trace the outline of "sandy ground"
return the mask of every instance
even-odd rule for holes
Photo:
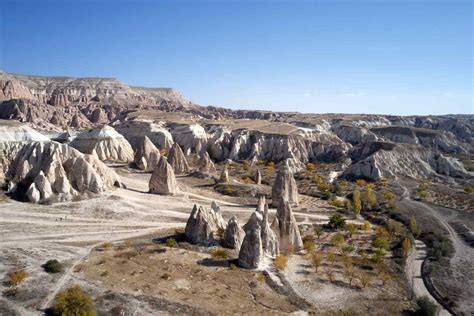
[[[113,291],[107,281],[93,282],[76,272],[85,263],[95,256],[93,249],[105,242],[112,242],[152,235],[167,229],[183,228],[194,203],[199,203],[209,208],[212,200],[217,200],[221,205],[223,215],[226,220],[235,214],[243,224],[255,209],[255,205],[251,203],[239,204],[225,196],[219,195],[204,185],[189,185],[190,180],[182,177],[177,179],[182,193],[173,197],[147,194],[150,174],[133,172],[125,168],[117,169],[126,188],[118,189],[98,197],[82,201],[62,203],[51,205],[35,205],[8,200],[0,204],[0,279],[4,279],[7,272],[21,268],[28,272],[28,278],[19,288],[18,295],[12,298],[0,297],[0,314],[15,315],[35,315],[40,310],[50,306],[58,291],[68,285],[79,283],[96,297],[100,297],[99,304],[107,304],[136,301],[143,305],[142,314],[148,314],[147,311],[181,311],[186,314],[196,312],[199,304],[182,302],[181,306],[172,298],[168,299],[153,291],[136,293],[132,290]],[[250,301],[246,307],[249,313],[263,313],[271,311],[272,302],[277,300],[282,304],[277,308],[282,312],[294,312],[296,307],[286,303],[276,294],[263,285],[255,287],[250,286],[250,279],[256,277],[251,274],[241,276],[246,283],[231,285],[232,290],[226,290],[230,298],[238,288],[247,289],[238,295],[247,295]],[[298,223],[325,223],[334,211],[317,198],[302,196],[302,206],[294,210]],[[50,259],[57,259],[65,264],[65,271],[57,275],[51,275],[43,272],[41,265]],[[174,276],[170,291],[183,291],[183,299],[193,295],[192,291],[186,294],[185,288],[190,280],[177,282],[179,278]],[[196,266],[199,255],[190,261],[189,269],[207,269],[205,273],[216,275],[212,270],[223,268]],[[335,290],[343,297],[349,297],[357,290],[343,287]],[[175,260],[185,260],[190,253],[176,253]],[[323,298],[327,290],[331,292],[336,289],[332,287],[324,287],[318,290]],[[94,277],[98,270],[88,275],[93,279],[100,279]],[[4,291],[7,287],[1,282],[0,291]],[[212,299],[210,295],[200,300]],[[275,214],[275,209],[270,209],[271,214]],[[225,267],[225,275],[230,271]],[[223,284],[231,282],[224,279]],[[299,260],[298,256],[290,260]]]

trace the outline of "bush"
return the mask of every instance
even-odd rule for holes
[[[345,240],[343,235],[339,233],[337,233],[331,237],[331,244],[337,248],[341,248],[345,241]]]
[[[236,270],[237,268],[237,266],[233,263],[232,263],[229,265],[229,269],[232,270]]]
[[[467,193],[474,193],[474,187],[470,186],[468,186],[464,188],[464,191]]]
[[[130,240],[125,240],[122,245],[124,249],[125,248],[126,249],[134,247],[133,246],[133,242]]]
[[[309,252],[310,252],[314,250],[316,245],[315,244],[314,237],[310,235],[307,235],[303,237],[303,241],[304,249]]]
[[[94,303],[91,297],[84,293],[80,286],[73,286],[62,291],[56,296],[55,305],[53,310],[55,315],[68,316],[73,316],[77,315],[86,316],[94,316],[96,315]]]
[[[53,260],[48,260],[45,264],[41,265],[45,272],[50,273],[59,273],[63,271],[63,267],[61,263],[57,260],[55,259],[51,259]]]
[[[437,311],[437,306],[432,302],[425,296],[426,297],[422,297],[417,300],[417,305],[418,307],[416,311],[415,310],[415,315],[424,316],[432,316],[436,315]]]
[[[288,258],[286,256],[282,255],[279,255],[275,258],[274,263],[275,267],[279,270],[285,270],[285,269],[287,265]]]
[[[342,229],[345,225],[345,220],[342,215],[338,214],[334,214],[336,215],[331,216],[329,222],[329,226],[335,229]]]
[[[27,278],[28,274],[23,270],[17,270],[9,273],[8,272],[7,278],[8,276],[7,282],[9,286],[16,286],[20,284]]]
[[[211,254],[214,259],[224,260],[228,258],[228,252],[224,249],[219,248],[214,250],[213,250]]]
[[[165,243],[166,243],[167,248],[168,247],[173,248],[177,247],[178,243],[177,242],[174,238],[168,238]]]

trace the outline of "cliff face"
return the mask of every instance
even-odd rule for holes
[[[342,162],[350,165],[344,176],[350,178],[360,177],[370,179],[399,174],[408,176],[425,177],[436,175],[463,176],[466,172],[450,155],[465,155],[470,156],[474,154],[474,115],[424,116],[401,116],[358,114],[310,114],[248,110],[233,110],[211,106],[205,107],[194,104],[181,96],[175,89],[134,87],[112,78],[85,78],[29,76],[0,72],[0,119],[24,122],[37,129],[58,131],[91,129],[99,125],[110,124],[126,139],[135,151],[145,134],[158,149],[169,149],[177,143],[186,155],[193,153],[203,156],[207,152],[213,161],[236,160],[271,160],[275,162],[289,160],[295,168],[302,167],[305,162]],[[410,171],[412,166],[417,166],[417,171]],[[127,162],[133,155],[128,154]],[[114,147],[110,144],[103,148]]]

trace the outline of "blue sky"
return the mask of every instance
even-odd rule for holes
[[[472,2],[455,0],[435,1],[332,0],[316,1],[101,1],[21,1],[1,0],[0,5],[0,70],[28,74],[115,77],[131,85],[173,87],[191,100],[200,104],[239,108],[326,113],[444,114],[449,113],[474,113],[473,96],[473,53]]]

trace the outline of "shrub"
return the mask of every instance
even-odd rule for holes
[[[474,193],[474,187],[470,186],[466,186],[464,189],[465,192],[468,193]]]
[[[122,247],[126,249],[128,248],[132,248],[133,246],[133,242],[130,240],[124,240],[122,246],[124,246]]]
[[[347,223],[346,225],[345,223],[345,229],[349,234],[349,238],[352,238],[353,234],[356,233],[357,229],[357,226],[356,225],[351,223]]]
[[[362,272],[362,273],[359,274],[358,278],[361,285],[361,288],[364,288],[370,285],[372,281],[372,276],[370,274]]]
[[[59,273],[63,271],[63,267],[61,263],[57,260],[55,259],[51,259],[53,260],[48,260],[45,264],[41,265],[45,272],[50,273]]]
[[[228,252],[224,249],[219,248],[214,250],[213,250],[211,254],[214,259],[224,260],[228,258]]]
[[[94,316],[96,315],[94,303],[91,297],[84,293],[80,286],[73,286],[62,291],[56,296],[55,305],[53,310],[55,315],[68,316],[80,315],[83,316]]]
[[[362,179],[358,179],[357,181],[356,179],[356,185],[362,187],[364,187],[365,186],[367,182],[366,181]]]
[[[317,237],[319,240],[323,232],[322,226],[321,226],[317,224],[313,224],[313,229],[314,233]]]
[[[403,254],[406,258],[407,257],[411,249],[411,242],[409,238],[405,238],[402,243]]]
[[[178,243],[177,242],[174,238],[168,238],[165,243],[167,247],[173,248],[177,247]]]
[[[9,286],[16,286],[20,284],[26,279],[28,275],[26,271],[22,270],[17,270],[9,273],[8,273],[7,277],[7,282]]]
[[[314,250],[316,245],[315,244],[314,237],[309,235],[307,235],[303,237],[303,241],[304,249],[309,252],[313,251]]]
[[[237,268],[237,266],[233,263],[232,263],[229,265],[229,269],[232,270],[236,270]]]
[[[286,266],[287,268],[287,264],[288,258],[284,255],[279,255],[275,258],[274,263],[275,267],[279,270],[285,270]]]
[[[330,199],[328,202],[328,204],[337,208],[344,208],[346,206],[346,202],[344,200],[340,199]]]
[[[262,283],[264,283],[266,280],[266,278],[264,274],[260,273],[259,272],[256,276],[257,280]]]
[[[364,221],[363,226],[363,230],[366,231],[366,232],[370,230],[371,226],[369,222],[368,221]]]
[[[236,191],[236,190],[231,187],[227,187],[223,190],[223,194],[233,196],[231,195],[235,195]]]
[[[341,248],[345,241],[344,236],[342,234],[338,233],[331,237],[331,244],[336,247],[339,248]]]
[[[342,229],[345,225],[345,220],[342,215],[338,214],[334,214],[336,215],[331,216],[328,225],[333,228],[338,229]]]
[[[323,256],[319,253],[313,252],[311,258],[313,267],[315,268],[316,272],[318,272],[318,269],[320,265],[321,265],[323,260]]]
[[[432,316],[436,315],[437,311],[437,306],[432,302],[425,296],[426,297],[422,297],[417,300],[417,305],[418,307],[416,311],[415,310],[415,315],[422,316]]]
[[[372,246],[377,249],[382,250],[388,250],[389,248],[389,244],[388,240],[384,237],[378,237],[372,242]]]

